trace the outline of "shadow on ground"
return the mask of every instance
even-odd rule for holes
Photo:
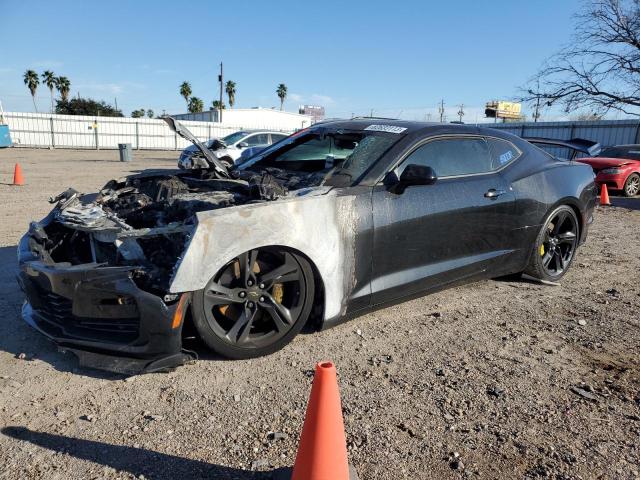
[[[193,479],[244,480],[267,480],[280,473],[281,469],[275,472],[255,472],[223,466],[140,448],[117,445],[36,431],[23,427],[11,426],[1,429],[2,433],[8,437],[30,443],[57,453],[64,453],[73,457],[113,468],[119,471],[126,471],[136,476],[143,475],[148,479],[154,480],[184,478]]]
[[[640,210],[640,197],[636,197],[610,196],[610,200],[613,206],[635,210]]]

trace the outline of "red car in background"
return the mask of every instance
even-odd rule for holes
[[[620,145],[603,149],[596,157],[584,158],[576,158],[577,161],[588,164],[592,167],[596,175],[595,181],[599,188],[602,184],[606,184],[609,190],[620,190],[626,197],[631,197],[640,193],[640,145]]]

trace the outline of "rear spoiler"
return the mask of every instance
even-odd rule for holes
[[[573,150],[572,159],[576,158],[577,153],[584,153],[590,156],[595,156],[601,152],[601,146],[598,142],[577,138],[566,140],[554,139],[538,137],[521,137],[525,140],[533,144],[538,144],[545,145],[568,148]]]

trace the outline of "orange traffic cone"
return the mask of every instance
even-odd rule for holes
[[[601,188],[600,197],[600,205],[611,205],[609,198],[608,192],[607,185],[603,183]]]
[[[13,185],[19,186],[24,185],[24,180],[21,167],[19,163],[15,164],[14,174]]]
[[[309,401],[291,480],[357,480],[357,474],[348,464],[346,443],[339,391],[335,366],[330,362],[317,363]]]

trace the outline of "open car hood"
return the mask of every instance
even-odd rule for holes
[[[228,171],[224,164],[217,159],[206,146],[199,141],[187,128],[178,121],[171,117],[163,117],[164,120],[172,130],[183,138],[191,142],[202,154],[209,164],[221,178],[229,178],[230,176]]]

